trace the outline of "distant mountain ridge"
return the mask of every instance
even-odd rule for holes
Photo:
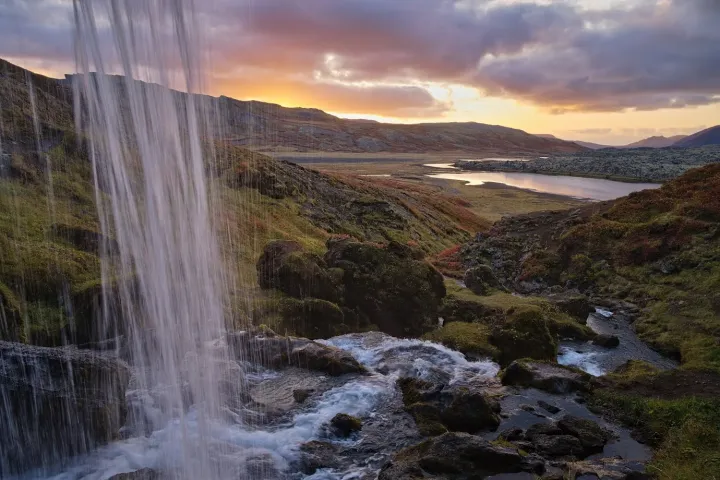
[[[720,125],[718,125],[701,131],[682,139],[672,146],[689,148],[694,147],[699,147],[709,145],[720,145]]]
[[[216,97],[202,96],[203,100],[215,103],[222,139],[254,151],[281,154],[314,152],[355,153],[361,154],[392,153],[452,153],[490,156],[500,154],[530,155],[554,153],[575,153],[586,149],[582,146],[559,139],[544,139],[515,128],[471,122],[449,123],[390,124],[364,119],[344,119],[315,108],[289,107],[257,101],[243,101],[224,96]],[[72,75],[66,75],[65,79],[58,82],[68,85]],[[178,92],[179,98],[186,94]],[[116,77],[119,82],[123,77]]]
[[[678,135],[669,137],[661,136],[652,136],[626,145],[614,146],[574,140],[572,142],[587,148],[595,150],[607,148],[620,149],[643,148],[662,148],[674,146],[683,147],[697,147],[707,145],[720,143],[720,125],[703,131],[693,135],[692,138],[704,133],[705,135],[683,145],[683,141],[691,137],[684,135]],[[538,137],[550,139],[560,139],[553,134],[537,134]],[[719,130],[714,133],[712,132],[715,128]],[[715,139],[713,144],[713,137]]]

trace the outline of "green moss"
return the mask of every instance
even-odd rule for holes
[[[439,343],[466,354],[496,358],[499,353],[498,349],[490,343],[491,328],[487,325],[479,323],[451,322],[436,330],[429,332],[423,336],[424,339]]]
[[[349,332],[349,328],[344,324],[344,315],[342,311],[336,304],[320,299],[308,298],[301,300],[290,298],[284,298],[279,305],[279,312],[286,330],[292,332],[297,335],[312,339],[328,338]]]

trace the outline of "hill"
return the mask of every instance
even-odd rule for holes
[[[662,148],[671,146],[687,137],[684,135],[671,136],[673,137],[655,136],[649,137],[644,139],[618,148],[641,148],[645,147],[650,148]]]
[[[31,73],[7,63],[0,65],[0,144],[2,148],[0,167],[0,339],[52,346],[67,342],[82,343],[94,340],[95,310],[100,294],[99,245],[114,241],[104,237],[97,219],[89,149],[86,139],[74,129],[72,91],[63,82]],[[248,317],[248,289],[256,288],[255,264],[265,243],[272,239],[293,239],[311,251],[324,251],[329,236],[343,233],[361,240],[385,244],[392,241],[417,244],[429,255],[470,239],[478,231],[490,225],[467,209],[462,199],[439,194],[436,189],[392,180],[326,175],[232,145],[214,142],[214,160],[206,166],[214,172],[211,190],[217,198],[214,218],[225,244],[221,245],[229,278],[236,278],[235,318]]]
[[[593,143],[592,142],[578,141],[570,141],[585,148],[594,150],[598,149],[609,148],[614,148],[609,146]],[[536,134],[537,137],[548,139],[552,139],[561,140],[554,135],[550,134]]]
[[[710,145],[720,145],[720,125],[718,125],[704,130],[689,136],[673,144],[672,146],[688,148],[705,146]]]

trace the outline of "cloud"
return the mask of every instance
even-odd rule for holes
[[[720,4],[715,0],[633,0],[603,3],[574,0],[547,2],[496,0],[217,0],[197,2],[216,88],[242,98],[283,99],[283,103],[319,106],[338,112],[371,113],[393,116],[438,116],[449,108],[431,97],[427,85],[452,84],[472,87],[482,95],[512,98],[538,105],[550,112],[647,110],[681,108],[720,103]],[[0,5],[0,55],[46,63],[58,69],[72,61],[70,2],[59,0],[7,0]]]

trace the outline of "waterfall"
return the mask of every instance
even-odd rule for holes
[[[137,387],[146,390],[162,388],[161,408],[180,422],[183,465],[177,466],[183,478],[219,478],[224,475],[212,466],[209,433],[222,408],[219,388],[224,351],[209,344],[224,333],[222,274],[218,242],[212,228],[210,188],[206,173],[211,162],[202,141],[208,131],[210,114],[200,95],[184,95],[170,89],[199,93],[203,88],[199,33],[193,0],[162,0],[158,1],[116,0],[97,2],[74,0],[77,74],[74,78],[76,123],[89,136],[98,211],[104,236],[115,240],[102,250],[103,288],[118,297],[117,308],[104,304],[105,331],[109,334],[122,331],[130,341],[128,347],[137,378]],[[193,428],[186,425],[191,416]],[[152,430],[160,425],[147,425]]]

